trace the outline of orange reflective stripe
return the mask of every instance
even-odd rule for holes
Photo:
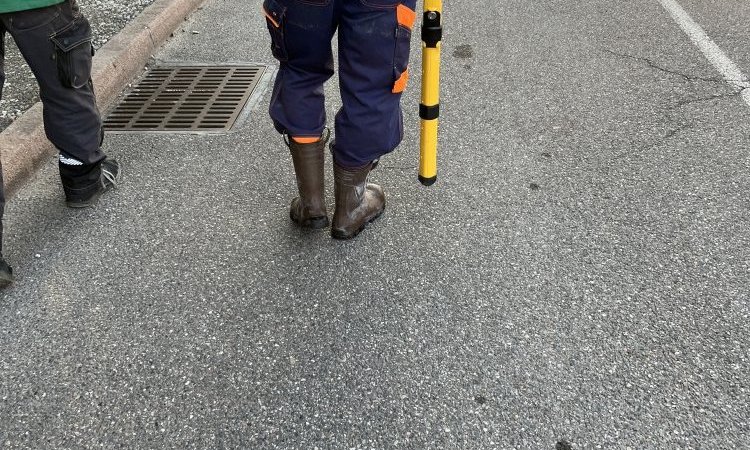
[[[263,12],[267,19],[273,24],[275,28],[279,28],[281,26],[280,25],[277,20],[275,20],[273,16],[264,8],[262,8],[263,10]]]
[[[413,26],[416,19],[416,12],[405,5],[399,4],[397,8],[397,20],[399,25],[407,28],[411,30]]]
[[[394,83],[392,93],[397,94],[404,92],[407,86],[409,77],[409,72],[408,67],[401,75],[398,80]]]
[[[319,142],[321,138],[319,137],[292,137],[292,140],[298,143],[303,144],[307,144]]]

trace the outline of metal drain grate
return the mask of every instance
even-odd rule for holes
[[[121,101],[110,113],[104,121],[104,129],[114,131],[226,131],[232,127],[252,94],[265,68],[264,66],[236,66],[164,66],[152,68],[146,75]]]

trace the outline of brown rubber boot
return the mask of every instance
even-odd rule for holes
[[[360,168],[344,168],[334,162],[335,200],[335,209],[331,234],[334,239],[349,239],[356,236],[371,222],[378,218],[383,212],[385,208],[385,197],[382,188],[378,185],[367,182],[367,176],[374,167],[374,163],[370,163]]]
[[[290,218],[301,227],[317,229],[326,228],[330,223],[327,215],[324,197],[324,149],[329,135],[324,135],[319,142],[304,144],[298,143],[289,137],[287,141],[292,157],[299,193],[299,197],[293,199],[290,208]]]

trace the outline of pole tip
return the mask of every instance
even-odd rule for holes
[[[431,186],[436,182],[437,176],[437,175],[428,178],[421,175],[419,175],[418,178],[422,185],[427,186]]]

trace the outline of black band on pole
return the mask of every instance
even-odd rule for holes
[[[421,119],[426,120],[434,120],[439,118],[440,110],[440,106],[439,104],[431,106],[427,106],[423,104],[419,104],[419,115]]]
[[[442,40],[441,14],[436,11],[425,11],[423,18],[423,23],[421,31],[421,38],[428,48],[436,48],[438,43]]]

